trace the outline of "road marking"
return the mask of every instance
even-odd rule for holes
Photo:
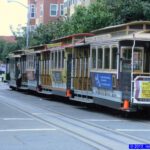
[[[42,129],[38,128],[40,129],[8,129],[0,130],[0,132],[21,132],[34,131],[53,131],[57,129],[52,128],[42,128],[44,129],[40,128]]]
[[[116,131],[120,131],[133,132],[149,132],[150,130],[150,129],[116,129]]]
[[[31,113],[34,115],[52,115],[57,116],[59,114],[51,113]]]
[[[111,119],[113,120],[101,119],[82,119],[85,121],[90,121],[97,122],[95,121],[104,122],[115,122],[124,121],[122,120],[118,120],[120,119],[115,120]]]
[[[52,114],[50,113],[31,113],[34,115],[39,115],[48,114]]]
[[[31,118],[1,118],[6,121],[13,120],[11,121],[16,120],[35,120]]]

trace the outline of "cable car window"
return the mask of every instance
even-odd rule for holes
[[[98,68],[102,68],[103,56],[103,49],[102,48],[98,48]]]
[[[142,71],[143,69],[143,49],[141,48],[134,48],[133,59],[133,70],[136,71]],[[124,48],[126,49],[122,49],[122,69],[125,71],[131,71],[131,64],[132,52],[132,48]]]
[[[140,49],[136,49],[134,50],[133,61],[133,69],[135,70],[142,71],[143,69],[143,57],[142,50]]]
[[[53,70],[54,66],[54,53],[51,54],[52,57],[51,64],[52,62],[51,66]]]
[[[45,74],[45,61],[44,52],[43,55],[43,74]]]
[[[44,59],[45,69],[44,71],[46,75],[47,73],[47,67],[46,60],[47,62],[46,52],[44,55]]]
[[[143,61],[143,71],[149,73],[150,73],[150,56],[149,45],[147,49],[146,47],[144,54],[143,53],[144,57],[143,55],[144,58]]]
[[[94,47],[92,50],[92,68],[96,68],[96,49]]]
[[[143,24],[138,24],[134,25],[130,25],[129,28],[132,29],[143,29]]]
[[[124,60],[131,60],[131,49],[129,48],[127,49],[123,49],[123,54],[122,55]]]
[[[61,68],[61,52],[59,50],[58,55],[58,68]]]
[[[64,51],[62,51],[62,68],[64,68]]]
[[[117,47],[113,47],[112,50],[112,59],[111,57],[112,61],[112,69],[117,69],[117,51],[118,51]]]
[[[104,69],[109,69],[110,59],[110,48],[105,48],[104,53]]]
[[[48,74],[49,70],[49,62],[48,59],[49,61],[49,56],[47,52],[46,55],[46,74]]]
[[[132,54],[131,53],[132,49],[130,48],[124,48],[126,49],[122,49],[122,69],[124,72],[128,72],[131,71],[131,58]]]
[[[150,25],[146,25],[146,29],[150,29]]]
[[[58,62],[57,56],[57,52],[55,52],[55,68],[57,68],[57,60]]]
[[[42,73],[41,69],[42,71],[41,65],[42,67],[41,57],[41,53],[40,55],[40,59],[39,66],[40,74]]]
[[[34,56],[30,55],[28,55],[27,60],[28,60],[27,63],[27,68],[29,69],[33,69],[34,67]]]

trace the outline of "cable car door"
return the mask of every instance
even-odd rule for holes
[[[123,99],[127,99],[129,100],[131,96],[131,63],[132,51],[132,47],[122,47],[121,50],[120,66],[120,88],[122,92],[122,95]]]

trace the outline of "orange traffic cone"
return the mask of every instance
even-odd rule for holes
[[[71,90],[69,89],[67,89],[66,94],[67,97],[71,97]]]
[[[124,100],[123,107],[123,109],[129,109],[129,100]]]

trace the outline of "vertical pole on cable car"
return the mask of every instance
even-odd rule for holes
[[[134,99],[133,94],[133,82],[134,78],[133,80],[133,75],[134,67],[133,69],[134,65],[133,62],[134,64],[134,59],[133,61],[134,57],[134,53],[135,43],[135,34],[133,34],[133,43],[132,50],[131,63],[131,101],[133,104],[133,97]]]
[[[119,45],[117,45],[117,81],[119,78],[119,69],[120,71],[119,67],[120,63],[119,65],[119,56],[120,58],[119,54],[120,56],[119,51]]]

